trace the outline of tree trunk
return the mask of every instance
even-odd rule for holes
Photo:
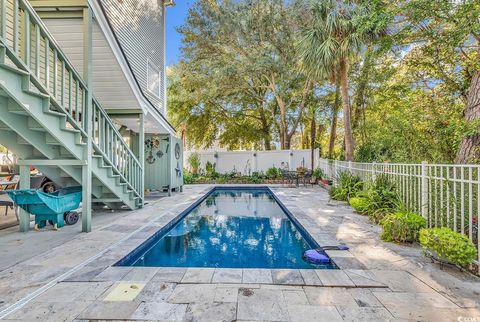
[[[264,149],[268,151],[271,150],[271,141],[270,136],[269,134],[264,136]]]
[[[315,167],[315,151],[316,131],[316,123],[315,112],[312,116],[311,122],[310,135],[311,156],[311,169],[313,173],[313,171]]]
[[[345,146],[345,159],[348,161],[353,161],[354,149],[354,144],[351,123],[351,110],[348,92],[348,67],[347,62],[343,60],[340,63],[340,70],[341,86],[342,100],[344,119],[344,124]]]
[[[316,137],[316,141],[319,141],[321,142],[321,140],[324,135],[326,128],[324,124],[318,124]],[[320,144],[316,144],[317,148],[318,146],[319,152],[318,156],[321,156],[323,152],[321,143]],[[318,142],[314,142],[316,143]]]
[[[289,149],[290,147],[290,143],[288,139],[288,131],[286,117],[286,109],[285,102],[281,99],[277,97],[278,105],[279,105],[280,117],[280,125],[279,123],[280,129],[281,148],[282,150]]]
[[[366,93],[368,89],[369,79],[369,75],[373,65],[373,60],[372,47],[373,46],[369,45],[366,50],[364,58],[363,65],[361,70],[360,77],[357,84],[357,88],[352,104],[352,112],[353,116],[352,125],[352,131],[357,134],[361,134],[363,139],[364,129],[365,125],[364,122],[366,103]]]
[[[465,136],[462,141],[455,161],[460,164],[473,163],[478,163],[480,160],[480,130],[476,128],[476,131]],[[466,123],[480,122],[480,71],[477,71],[473,76],[467,99],[465,114]],[[479,51],[479,61],[480,59],[480,49]]]
[[[262,129],[264,148],[266,150],[271,150],[271,142],[270,123],[269,125],[265,114],[262,109],[262,111],[260,113],[260,117]]]
[[[328,156],[329,160],[333,158],[334,147],[335,145],[336,133],[338,118],[338,113],[340,102],[340,85],[338,79],[336,82],[336,88],[335,99],[333,107],[333,112],[331,124],[329,143]]]

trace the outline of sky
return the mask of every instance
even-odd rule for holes
[[[167,34],[166,39],[167,46],[166,50],[167,62],[166,60],[167,66],[175,64],[179,59],[181,55],[180,51],[181,43],[181,35],[176,31],[176,27],[181,26],[184,22],[187,16],[188,8],[193,4],[194,0],[175,0],[176,3],[174,7],[168,7],[166,17],[166,30]]]

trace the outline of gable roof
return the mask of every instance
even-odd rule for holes
[[[158,122],[172,135],[176,135],[176,130],[165,117],[154,105],[143,91],[138,80],[117,36],[106,12],[101,0],[88,0],[89,3],[100,27],[104,33],[108,43],[112,49],[116,58],[122,69],[128,82],[134,93],[144,113],[151,113]]]

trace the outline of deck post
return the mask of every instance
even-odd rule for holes
[[[172,137],[169,133],[168,138],[168,144],[170,145],[167,156],[167,166],[168,186],[168,196],[171,196],[172,194],[172,159],[174,156],[174,148],[171,146],[173,142],[172,141]]]
[[[83,24],[84,58],[83,76],[87,86],[84,111],[85,127],[85,132],[87,133],[86,144],[83,157],[86,162],[86,165],[82,167],[82,232],[91,232],[92,200],[92,155],[93,151],[92,142],[92,123],[93,119],[92,114],[92,99],[93,101],[92,90],[93,85],[92,76],[92,30],[93,22],[91,9],[88,7],[83,9]]]
[[[139,114],[139,140],[138,144],[139,150],[139,160],[141,168],[139,181],[140,179],[140,190],[139,192],[141,196],[141,201],[140,199],[139,207],[143,207],[144,203],[145,181],[145,129],[145,117],[143,113],[143,112]]]
[[[30,189],[30,168],[29,166],[21,165],[23,166],[19,166],[20,182],[19,180],[20,188],[23,189]],[[20,232],[28,232],[30,227],[30,214],[21,208],[19,206],[19,224]]]
[[[0,0],[1,12],[1,37],[4,41],[6,39],[7,35],[7,0]]]
[[[424,161],[421,164],[421,183],[420,181],[421,187],[421,206],[420,204],[421,211],[421,215],[426,219],[428,219],[428,172],[427,163],[428,162]]]

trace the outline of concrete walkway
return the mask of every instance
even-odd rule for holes
[[[329,252],[340,270],[285,270],[112,267],[114,263],[134,249],[208,190],[209,186],[188,186],[184,192],[150,204],[138,211],[108,214],[94,222],[94,232],[89,234],[48,232],[23,234],[11,231],[0,232],[0,253],[2,257],[0,272],[0,315],[9,320],[71,321],[76,320],[233,321],[409,321],[480,321],[480,279],[453,269],[442,270],[423,257],[419,246],[400,246],[379,241],[380,227],[370,224],[366,217],[355,214],[349,207],[329,201],[327,193],[322,188],[273,188],[274,192],[312,236],[322,245],[331,245],[343,242],[351,247],[350,252]],[[36,246],[35,250],[15,245],[12,241]]]

